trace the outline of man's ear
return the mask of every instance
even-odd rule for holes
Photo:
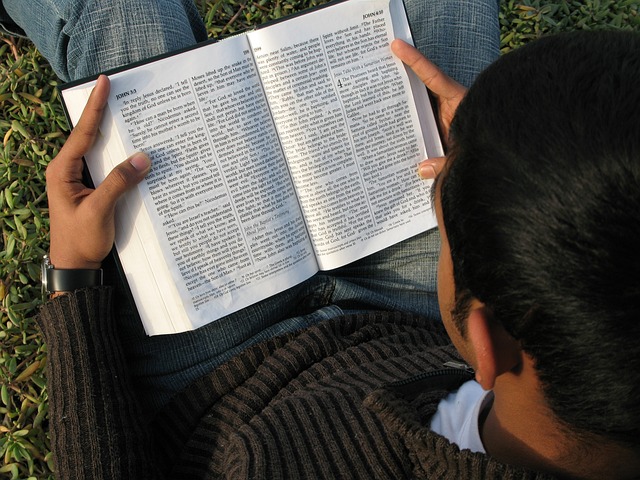
[[[519,342],[510,335],[499,322],[495,321],[492,315],[482,303],[472,306],[467,322],[467,340],[474,352],[476,379],[485,390],[489,390],[494,387],[496,379],[504,373],[518,369],[522,362],[522,352]]]

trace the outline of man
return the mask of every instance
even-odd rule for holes
[[[635,478],[640,475],[637,348],[638,323],[640,216],[640,93],[634,81],[640,73],[640,36],[606,32],[545,38],[499,60],[481,75],[458,108],[451,130],[451,154],[436,182],[435,197],[442,239],[438,290],[443,322],[460,355],[474,368],[476,384],[464,370],[441,368],[456,360],[434,324],[411,315],[377,312],[349,315],[250,348],[179,395],[155,427],[165,463],[155,464],[188,477],[202,471],[235,478],[295,478],[327,476],[331,478],[545,478],[550,475],[573,478]],[[434,91],[444,112],[458,101],[462,90],[411,48],[398,42],[393,48]],[[55,320],[74,318],[70,305],[111,324],[105,308],[96,310],[91,292],[79,292],[45,309],[41,324],[56,345]],[[106,90],[106,81],[101,80],[80,131],[94,131]],[[136,457],[122,456],[135,467],[154,465],[144,462],[153,451],[138,432],[122,435],[142,451]],[[420,171],[441,170],[442,160],[427,162]],[[80,153],[89,142],[70,139]],[[90,319],[88,331],[93,332],[100,323]],[[122,405],[110,413],[126,416]]]

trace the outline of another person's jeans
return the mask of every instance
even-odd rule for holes
[[[159,408],[176,392],[198,377],[230,358],[249,345],[271,337],[304,328],[319,321],[352,311],[375,310],[398,310],[418,313],[433,321],[440,321],[436,292],[437,261],[439,248],[438,230],[432,230],[337,270],[318,274],[301,285],[191,332],[174,335],[147,337],[140,324],[127,315],[119,315],[118,321],[131,371],[140,394],[151,410]],[[198,12],[191,0],[43,0],[2,0],[14,22],[22,27],[64,81],[75,80],[141,59],[179,49],[206,39],[206,32]],[[499,51],[498,0],[404,0],[417,47],[447,73],[464,85],[469,85],[481,69],[497,57]],[[127,302],[119,295],[117,311],[127,312]]]

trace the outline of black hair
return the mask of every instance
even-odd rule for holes
[[[640,35],[636,32],[575,32],[543,38],[503,56],[480,75],[457,110],[451,131],[452,150],[441,182],[441,200],[445,227],[451,249],[458,310],[466,310],[470,298],[477,297],[533,358],[547,400],[556,417],[577,434],[596,435],[637,449],[640,444]]]

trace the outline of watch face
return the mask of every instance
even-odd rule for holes
[[[42,293],[45,297],[48,293],[48,280],[47,271],[53,267],[48,256],[44,254],[43,259],[41,266],[41,277]]]

